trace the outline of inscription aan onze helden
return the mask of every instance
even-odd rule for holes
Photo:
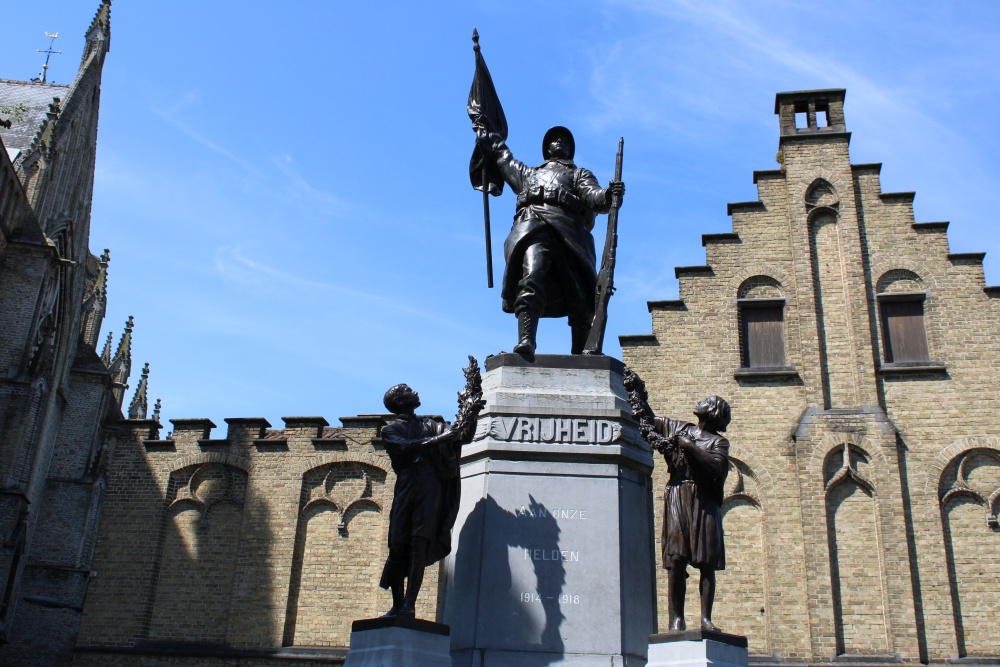
[[[489,433],[494,439],[516,442],[540,442],[570,444],[606,444],[618,440],[621,435],[621,426],[614,421],[602,419],[547,417],[510,416],[493,418],[490,424]]]
[[[529,506],[522,505],[519,509],[514,510],[515,516],[519,518],[548,518],[578,520],[588,520],[588,510],[578,509],[552,509],[536,506],[527,507]]]
[[[531,548],[523,548],[524,560],[543,561],[579,562],[581,552],[574,550],[544,549],[540,548],[533,549]]]

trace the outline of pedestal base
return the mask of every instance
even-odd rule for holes
[[[483,386],[486,408],[480,416],[474,441],[462,448],[462,497],[453,537],[455,545],[443,568],[445,620],[452,628],[453,667],[550,667],[557,664],[578,667],[643,666],[649,633],[656,629],[651,450],[638,432],[622,381],[623,363],[605,356],[538,355],[533,363],[517,355],[503,354],[487,358]]]
[[[349,650],[344,667],[451,667],[450,644],[450,628],[446,625],[426,621],[396,617],[360,620],[353,623]]]
[[[696,631],[676,632],[650,635],[647,667],[747,667],[748,663],[747,637],[723,633],[694,630]]]

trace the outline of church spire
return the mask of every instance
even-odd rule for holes
[[[144,366],[139,383],[134,396],[128,408],[128,419],[146,419],[148,403],[147,394],[149,371],[149,363],[147,362]],[[153,414],[158,414],[158,406],[157,413]]]
[[[106,54],[110,49],[110,39],[111,35],[110,26],[111,0],[103,0],[85,34],[87,45],[84,51],[81,63],[81,68],[85,65],[92,53],[103,44],[103,50]]]

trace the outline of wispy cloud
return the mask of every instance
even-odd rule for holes
[[[328,301],[330,296],[351,299],[381,310],[406,315],[452,328],[456,330],[475,331],[460,322],[437,315],[435,309],[417,308],[375,292],[360,290],[342,285],[309,279],[268,265],[246,256],[241,248],[234,246],[223,246],[216,251],[215,262],[217,272],[225,279],[233,282],[256,287],[263,285],[293,290],[300,295],[306,295],[310,300],[325,297],[321,302]]]
[[[293,157],[287,153],[283,153],[270,161],[284,178],[287,193],[293,200],[305,200],[311,204],[317,204],[323,207],[323,212],[336,217],[341,217],[347,214],[354,207],[339,196],[315,187],[301,174]]]
[[[717,116],[733,114],[734,100],[741,99],[741,90],[761,91],[763,82],[789,78],[808,81],[815,87],[826,85],[849,88],[853,106],[864,114],[913,124],[950,141],[959,140],[959,135],[924,112],[913,102],[914,92],[865,75],[830,55],[830,50],[788,39],[787,32],[769,27],[758,20],[763,5],[774,11],[789,3],[777,1],[755,4],[693,0],[611,0],[611,4],[651,17],[645,35],[616,43],[594,62],[590,91],[602,103],[596,122],[631,119],[647,125],[668,127],[672,132],[687,133],[693,130],[687,117],[675,121],[665,109],[683,106],[688,110]],[[810,11],[798,3],[785,9],[800,13]]]
[[[251,163],[211,139],[195,129],[181,118],[181,112],[186,109],[199,104],[201,100],[197,94],[189,92],[180,96],[176,103],[167,107],[154,106],[151,110],[155,115],[183,134],[206,148],[223,156],[257,177],[263,178],[263,174]]]
[[[306,202],[312,212],[339,217],[344,215],[354,207],[341,197],[312,185],[300,172],[293,156],[287,153],[283,153],[255,161],[245,158],[197,129],[184,119],[184,111],[201,105],[200,96],[190,91],[179,96],[175,103],[165,107],[153,106],[152,113],[188,138],[240,167],[252,181],[254,189],[281,189],[281,194],[291,202]],[[274,169],[265,174],[260,165],[271,165]]]

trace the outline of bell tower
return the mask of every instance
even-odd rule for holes
[[[781,137],[817,134],[846,133],[843,107],[846,89],[822,89],[821,90],[799,91],[777,93],[775,101],[775,114],[779,115],[780,131]]]

